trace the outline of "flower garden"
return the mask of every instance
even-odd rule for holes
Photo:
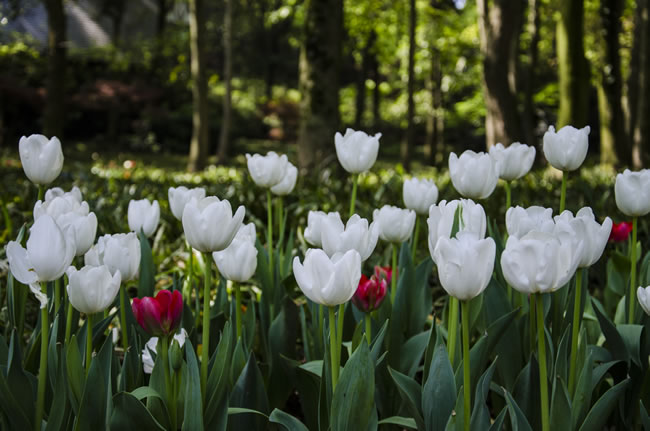
[[[538,151],[528,145],[493,146],[488,153],[449,154],[448,173],[429,170],[410,178],[398,169],[376,165],[381,137],[350,129],[333,137],[333,148],[346,175],[302,176],[285,154],[246,154],[246,169],[208,170],[204,177],[146,170],[129,161],[123,168],[65,162],[60,140],[37,135],[22,138],[18,146],[20,163],[5,159],[1,263],[0,368],[0,428],[20,430],[227,430],[285,429],[290,430],[561,430],[650,429],[650,363],[650,254],[644,246],[650,202],[650,170],[616,173],[584,166],[590,129],[567,126],[557,131],[550,126],[540,149],[553,170],[531,171]]]

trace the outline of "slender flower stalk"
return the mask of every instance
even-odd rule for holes
[[[541,293],[536,293],[535,296],[537,296],[536,305],[538,341],[538,353],[540,376],[541,405],[542,417],[542,431],[550,431],[549,416],[548,383],[547,376],[545,342],[543,306],[542,295]]]
[[[280,256],[280,260],[279,264],[281,268],[283,265],[283,256],[282,249],[284,241],[284,213],[283,196],[276,196],[276,210],[279,236],[278,234],[278,244]]]
[[[510,181],[504,181],[504,186],[506,193],[506,212],[511,206],[511,186]]]
[[[458,316],[459,308],[458,299],[450,295],[449,300],[449,312],[448,335],[449,357],[450,362],[453,368],[455,358],[457,338],[458,324]]]
[[[272,281],[273,279],[273,268],[274,270],[273,261],[273,228],[272,205],[272,195],[270,190],[267,190],[267,248],[269,256],[269,269]]]
[[[122,344],[125,354],[128,349],[129,345],[127,326],[126,313],[126,285],[122,284],[120,287],[120,321],[122,332]]]
[[[355,208],[357,191],[360,174],[353,174],[352,178],[352,182],[353,184],[351,197],[350,206],[349,217],[353,217],[352,216],[355,212]]]
[[[65,340],[65,344],[67,345],[70,339],[71,333],[72,321],[73,311],[73,307],[72,303],[68,301],[67,311],[66,316],[66,321]]]
[[[333,306],[328,307],[329,313],[330,335],[330,346],[331,366],[332,388],[333,393],[338,381],[339,367],[340,369],[339,360],[340,362],[339,347],[337,341],[336,322],[335,311],[336,307]]]
[[[577,359],[578,339],[582,317],[581,310],[582,286],[582,270],[579,269],[576,273],[574,306],[574,310],[572,328],[572,337],[571,358],[569,378],[569,393],[573,394],[575,383]]]
[[[173,339],[173,337],[167,336],[162,336],[159,340],[161,347],[161,356],[163,367],[163,371],[165,378],[165,385],[167,394],[167,398],[170,402],[169,410],[172,429],[177,429],[176,424],[176,411],[175,394],[169,363],[169,350],[170,338]]]
[[[392,247],[392,263],[391,286],[391,305],[395,305],[394,304],[396,298],[397,288],[397,244],[393,242]]]
[[[47,307],[43,307],[41,310],[41,341],[40,364],[38,378],[38,382],[37,401],[35,417],[34,428],[37,431],[41,430],[44,406],[47,378],[47,373],[48,357],[47,359],[49,337],[48,334],[49,328],[49,324]],[[41,291],[45,296],[47,293],[46,282],[41,282]]]
[[[86,376],[88,376],[92,359],[93,336],[92,331],[93,326],[92,321],[93,314],[89,314],[86,316],[87,326],[87,330],[86,353]]]
[[[565,209],[566,197],[567,185],[568,175],[568,171],[563,171],[562,180],[561,191],[560,204],[560,208],[559,213],[561,214]]]
[[[461,301],[462,311],[462,316],[461,314],[462,322],[463,344],[463,361],[464,391],[464,431],[470,431],[471,402],[470,373],[470,365],[469,343],[470,339],[469,328],[469,301]]]
[[[536,294],[530,294],[529,297],[530,302],[529,305],[529,333],[530,351],[531,353],[535,351],[536,325],[535,319],[536,301]]]
[[[44,192],[45,190],[43,185],[38,185],[38,194],[37,201],[42,201],[44,196]]]
[[[344,323],[345,303],[339,305],[337,320],[337,346],[338,350],[337,353],[337,357],[340,361],[341,352],[343,339],[343,327]]]
[[[633,217],[632,239],[630,251],[631,270],[630,271],[630,287],[627,300],[629,305],[628,318],[628,324],[634,324],[635,302],[636,276],[637,264],[637,258],[636,254],[637,250],[637,223],[638,217]]]
[[[212,282],[211,279],[211,260],[209,254],[205,252],[204,261],[204,286],[203,321],[201,367],[201,387],[202,397],[205,401],[205,393],[207,380],[209,356],[210,324],[210,291]]]
[[[411,242],[411,251],[412,259],[415,263],[416,254],[417,250],[417,246],[419,234],[419,229],[420,221],[418,215],[416,215],[415,222],[415,224],[413,236]]]
[[[365,331],[366,339],[370,347],[372,339],[371,328],[371,317],[370,313],[365,313],[364,319],[365,323]]]
[[[241,304],[241,288],[238,282],[233,282],[233,287],[235,291],[236,323],[237,335],[238,339],[242,334],[242,327]]]
[[[60,307],[61,301],[61,279],[59,278],[55,280],[54,289],[54,298],[55,306],[54,313],[56,314],[58,311]]]

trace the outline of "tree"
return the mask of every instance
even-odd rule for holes
[[[407,107],[407,133],[406,140],[402,142],[401,155],[402,163],[407,170],[410,165],[411,153],[414,147],[415,133],[415,126],[414,122],[415,110],[414,96],[415,84],[415,78],[414,69],[416,42],[415,37],[415,33],[417,17],[416,4],[415,0],[410,0],[409,15],[409,41],[408,64],[408,77],[407,92],[408,96]]]
[[[307,0],[305,4],[305,12],[302,42],[300,56],[300,71],[299,84],[301,92],[301,114],[298,139],[298,161],[301,168],[313,167],[327,153],[332,153],[333,137],[339,126],[339,67],[341,47],[342,13],[342,0]]]
[[[225,0],[223,45],[224,51],[224,82],[225,90],[223,102],[223,113],[221,125],[220,137],[217,158],[220,163],[224,163],[228,157],[229,137],[231,122],[232,92],[232,13],[232,0]]]
[[[650,114],[650,61],[650,2],[646,0],[637,0],[636,5],[634,38],[631,56],[628,86],[628,100],[629,106],[628,132],[632,142],[632,149],[631,160],[633,168],[640,169],[644,164],[644,156],[650,147],[650,122],[648,118]]]
[[[483,85],[485,97],[486,111],[485,125],[486,129],[486,143],[488,148],[499,142],[507,145],[521,138],[520,118],[515,88],[519,38],[523,17],[522,1],[494,0],[488,7],[488,0],[477,0],[480,44],[483,66]]]
[[[205,53],[204,48],[205,34],[205,14],[203,0],[189,0],[189,11],[191,62],[191,66],[193,105],[193,127],[188,164],[188,170],[192,172],[200,170],[204,167],[208,151],[208,137],[209,132],[208,125],[207,84],[205,66]]]
[[[536,140],[535,133],[535,113],[533,100],[535,85],[535,76],[538,65],[539,51],[540,28],[539,7],[540,0],[528,0],[528,5],[527,18],[528,16],[527,28],[530,38],[529,44],[527,50],[528,63],[525,70],[523,120],[525,140],[527,145],[534,145]]]
[[[46,0],[45,4],[48,16],[48,66],[46,86],[46,94],[44,118],[44,133],[48,136],[55,136],[62,138],[65,118],[66,48],[66,21],[64,10],[63,0]]]

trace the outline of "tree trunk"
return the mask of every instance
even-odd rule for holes
[[[410,166],[411,154],[415,146],[415,129],[414,118],[415,114],[414,91],[415,86],[414,65],[414,57],[416,46],[415,34],[417,15],[415,0],[410,0],[409,27],[409,41],[408,64],[408,78],[407,91],[408,95],[407,106],[407,133],[406,140],[402,141],[401,152],[401,159],[405,169],[408,170]]]
[[[559,109],[557,123],[558,128],[570,124],[577,128],[587,126],[589,87],[590,83],[589,66],[584,54],[583,36],[584,32],[584,0],[566,0],[559,3],[560,13],[560,18],[557,23],[556,32],[559,84]]]
[[[489,8],[486,0],[477,0],[481,52],[483,56],[483,83],[486,107],[486,144],[488,148],[499,142],[508,145],[513,142],[520,140],[521,135],[520,116],[518,110],[517,98],[513,88],[516,81],[514,77],[516,60],[513,56],[519,43],[519,32],[521,28],[523,9],[521,2],[505,0],[494,0]],[[507,68],[507,73],[504,73],[504,64]]]
[[[298,162],[302,169],[315,167],[316,162],[324,160],[322,156],[333,153],[333,137],[339,126],[339,65],[341,48],[342,12],[343,5],[342,0],[307,0],[305,4],[305,16],[300,61],[301,114],[298,141]]]
[[[208,152],[208,128],[207,83],[205,69],[205,56],[204,52],[205,32],[205,14],[203,0],[189,0],[189,10],[191,61],[191,66],[193,106],[193,127],[188,164],[188,170],[194,172],[202,169],[205,165]]]
[[[634,41],[632,50],[628,91],[629,113],[629,133],[632,143],[631,161],[634,169],[640,169],[646,160],[646,154],[650,146],[650,122],[648,118],[650,114],[650,102],[649,98],[650,88],[650,0],[637,0]]]
[[[223,102],[223,114],[220,134],[219,147],[217,156],[218,162],[223,164],[227,161],[228,157],[229,137],[231,122],[232,90],[231,86],[232,76],[232,4],[233,0],[225,0],[224,27],[223,43],[224,51],[224,80],[225,90]]]
[[[537,68],[538,60],[538,46],[540,37],[539,30],[540,26],[539,9],[539,0],[528,0],[528,21],[527,25],[530,36],[530,43],[528,47],[528,56],[529,62],[526,69],[526,73],[524,93],[524,103],[523,116],[524,134],[527,145],[536,146],[536,142],[535,127],[536,123],[535,118],[534,97],[535,81],[535,72]]]
[[[45,0],[48,17],[48,68],[46,86],[46,94],[44,118],[44,132],[47,137],[55,136],[62,138],[64,127],[65,116],[66,50],[66,23],[63,0]]]
[[[431,43],[431,72],[428,81],[428,89],[431,93],[432,103],[431,111],[427,119],[427,125],[424,152],[426,162],[430,164],[436,164],[437,152],[442,149],[443,143],[444,121],[444,115],[442,85],[442,67],[440,58],[441,52]]]
[[[372,58],[372,63],[371,67],[372,73],[372,78],[374,82],[374,87],[372,93],[372,118],[373,132],[377,134],[378,128],[379,130],[381,120],[380,107],[381,96],[380,91],[380,80],[381,78],[379,68],[379,61],[378,56],[376,50],[374,50]]]
[[[356,86],[357,86],[355,105],[355,128],[358,130],[362,128],[363,118],[366,107],[366,81],[371,61],[371,57],[376,38],[376,31],[371,31],[367,38],[366,43],[362,51],[362,59],[360,67],[358,71]]]

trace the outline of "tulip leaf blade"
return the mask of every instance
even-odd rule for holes
[[[199,365],[192,344],[188,337],[185,342],[184,347],[187,365],[187,378],[185,379],[185,401],[182,428],[183,431],[204,429],[203,416],[203,402],[201,392],[201,383],[199,375]]]
[[[374,405],[374,394],[375,386],[374,365],[371,361],[368,344],[364,340],[352,355],[341,372],[340,378],[333,395],[330,416],[330,423],[332,431],[361,430],[367,429]]]
[[[553,386],[550,411],[550,423],[551,429],[562,430],[566,430],[571,429],[571,403],[566,385],[560,376],[556,376]]]
[[[165,429],[152,415],[142,402],[133,393],[123,392],[119,392],[113,398],[114,409],[111,418],[111,429],[119,429],[125,431],[150,430],[157,430],[164,431]]]
[[[507,405],[506,407],[504,407],[491,425],[489,429],[489,431],[501,431],[503,428],[503,424],[505,421],[506,414],[508,411]]]
[[[495,360],[481,376],[478,381],[475,392],[474,405],[471,415],[470,426],[471,429],[488,429],[490,424],[490,415],[489,410],[486,404],[491,382],[496,366],[496,362],[498,359],[497,357]]]
[[[63,348],[60,346],[54,349],[54,354],[57,354],[60,358],[57,364],[56,371],[52,370],[51,371],[56,377],[53,387],[53,393],[57,395],[53,399],[49,412],[46,431],[57,431],[65,428],[65,422],[70,410],[67,400],[66,365],[66,356]]]
[[[137,291],[139,299],[146,296],[152,297],[154,293],[155,277],[155,269],[154,267],[152,250],[147,237],[142,231],[137,233],[140,243],[140,251],[141,255],[139,272],[138,289]]]
[[[288,431],[308,431],[308,428],[299,420],[293,416],[281,410],[276,408],[271,413],[269,417],[269,422],[278,424],[283,426]]]
[[[82,431],[94,431],[108,429],[110,421],[112,397],[111,390],[111,379],[113,347],[111,336],[107,338],[96,357],[92,360],[79,406],[77,418],[78,429]]]
[[[12,426],[12,429],[33,429],[30,408],[34,403],[34,396],[32,393],[32,387],[28,376],[22,368],[22,356],[20,348],[19,337],[16,330],[13,330],[11,338],[8,353],[6,375],[4,369],[0,369],[0,407],[5,413],[9,422]]]
[[[502,388],[505,396],[509,414],[511,422],[511,426],[513,431],[533,431],[526,417],[510,393],[504,388]]]
[[[234,408],[240,408],[251,409],[268,416],[269,409],[267,395],[263,379],[260,371],[255,360],[255,355],[251,352],[245,365],[238,378],[230,396],[230,406]],[[233,429],[264,429],[267,424],[267,420],[262,418],[257,415],[244,414],[230,420]]]
[[[415,419],[406,417],[398,416],[391,416],[393,417],[386,418],[379,421],[378,424],[381,425],[385,424],[388,425],[396,425],[402,427],[413,429],[418,429]]]
[[[639,400],[639,405],[641,422],[643,427],[644,431],[650,431],[650,417],[648,414],[647,410],[644,405],[642,400]]]
[[[630,378],[624,380],[607,390],[596,402],[590,410],[578,431],[596,431],[600,430],[614,408],[618,399],[625,391],[630,381]]]
[[[573,429],[577,429],[577,428],[587,413],[591,403],[592,385],[593,361],[593,354],[590,353],[584,363],[581,371],[578,380],[573,396],[572,403],[572,411],[571,409]]]
[[[454,409],[454,404],[456,400],[456,384],[453,370],[444,344],[441,344],[436,347],[431,363],[428,377],[422,390],[422,408],[425,425],[428,431],[440,431],[444,430],[451,414]]]
[[[614,359],[619,359],[627,362],[630,357],[627,347],[620,334],[614,325],[605,314],[599,302],[592,298],[592,305],[599,322],[602,332],[605,337],[608,346],[608,350],[612,353]]]
[[[220,405],[228,389],[228,385],[229,381],[228,377],[230,364],[233,351],[233,338],[230,321],[226,321],[221,337],[213,355],[212,364],[206,385],[206,389],[207,399],[205,403],[204,416],[204,424],[211,428],[210,425],[217,414]]]
[[[388,371],[397,387],[402,399],[406,405],[407,409],[414,419],[419,430],[425,429],[425,425],[421,410],[422,408],[422,388],[416,381],[408,376],[403,374],[398,371],[388,367]]]

